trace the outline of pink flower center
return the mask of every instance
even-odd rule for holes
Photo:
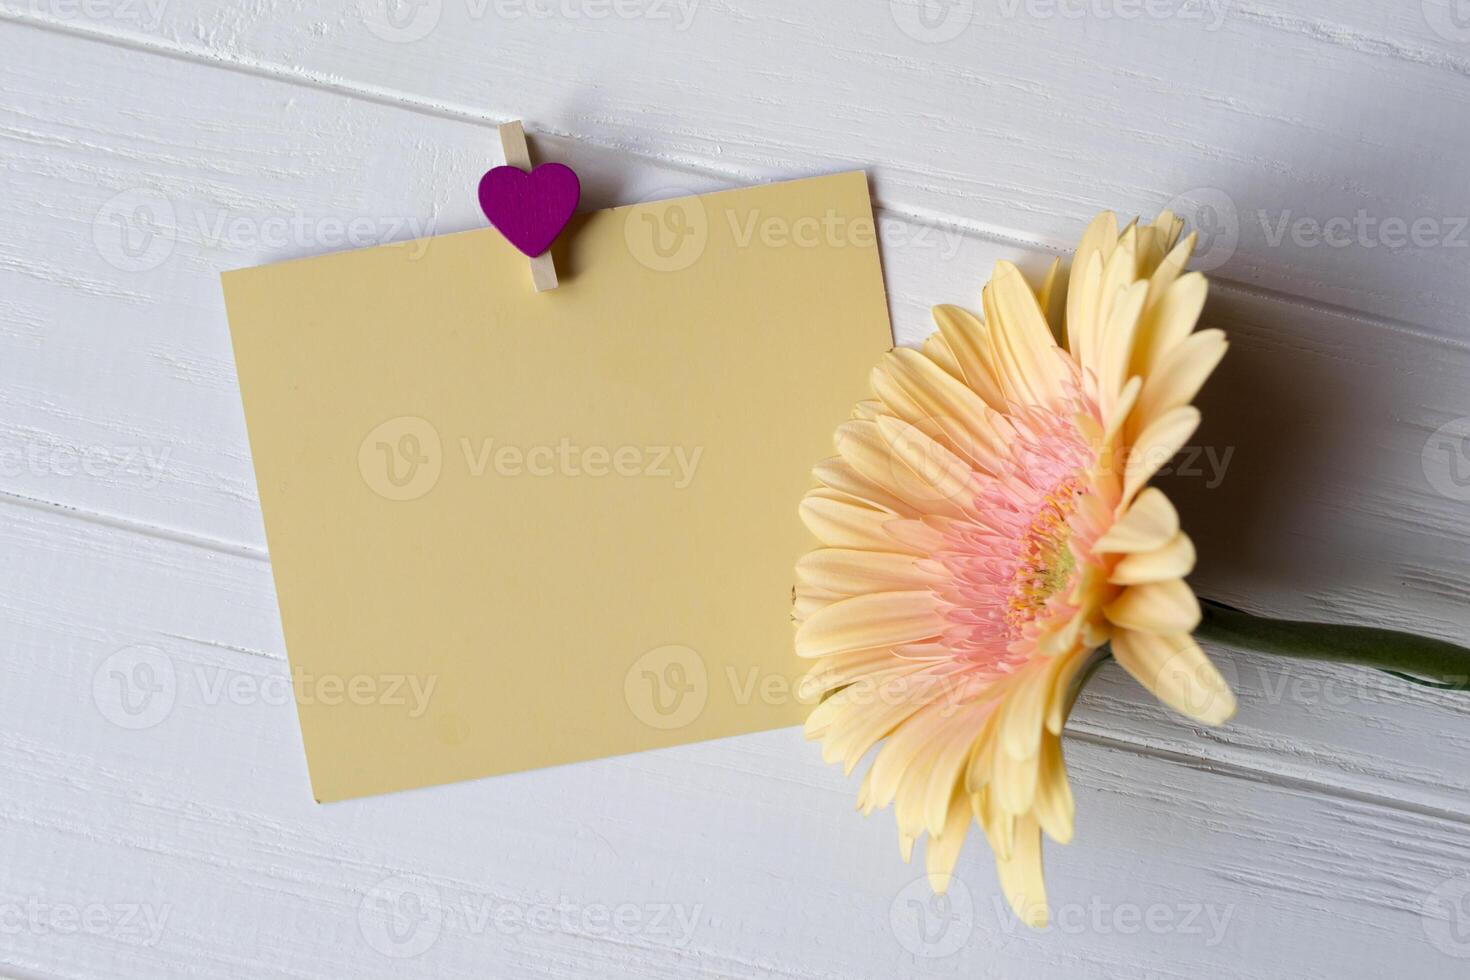
[[[1012,638],[1019,637],[1024,627],[1035,620],[1044,610],[1051,599],[1068,585],[1075,567],[1075,560],[1069,544],[1073,532],[1068,522],[1076,507],[1077,498],[1082,489],[1081,480],[1069,476],[1044,497],[1019,550],[1019,560],[1012,579],[1006,618]]]
[[[945,524],[945,546],[933,556],[949,577],[934,589],[944,618],[949,624],[941,639],[957,657],[997,670],[1012,670],[1026,662],[1035,651],[1037,634],[1050,622],[1072,612],[1070,600],[1078,573],[1076,554],[1085,552],[1090,531],[1080,531],[1076,514],[1079,501],[1087,491],[1086,474],[1095,461],[1095,451],[1073,421],[1077,412],[1091,409],[1079,400],[1058,409],[1019,407],[1008,419],[1015,431],[1008,443],[1009,455],[992,473],[976,473],[979,484],[972,519],[956,519]]]

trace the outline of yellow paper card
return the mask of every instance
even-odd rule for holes
[[[796,513],[814,462],[831,454],[831,433],[864,392],[870,366],[892,344],[865,175],[849,173],[577,215],[553,250],[561,288],[535,293],[525,258],[490,229],[231,272],[222,277],[258,485],[314,794],[322,802],[795,725],[808,707],[797,702],[790,616],[793,562],[811,545]]]

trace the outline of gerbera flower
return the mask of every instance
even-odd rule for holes
[[[1235,698],[1190,634],[1201,618],[1199,604],[1185,581],[1196,555],[1168,498],[1147,482],[1193,434],[1201,417],[1190,402],[1227,349],[1220,330],[1193,331],[1207,291],[1202,275],[1183,272],[1196,236],[1178,241],[1183,222],[1166,210],[1152,226],[1131,225],[1119,235],[1115,215],[1104,212],[1088,228],[1077,251],[1062,299],[1058,259],[1034,292],[1014,265],[1001,261],[982,293],[983,319],[950,305],[933,310],[939,329],[919,350],[893,349],[871,376],[875,399],[861,402],[835,435],[837,455],[814,468],[820,485],[801,502],[801,517],[825,547],[804,557],[796,568],[796,652],[816,661],[806,679],[808,693],[827,696],[808,717],[806,734],[823,742],[825,759],[851,770],[881,740],[858,797],[864,813],[894,803],[904,860],[924,833],[930,885],[943,892],[972,818],[983,828],[995,855],[1001,885],[1017,915],[1035,927],[1047,922],[1039,834],[1065,844],[1072,837],[1074,809],[1063,762],[1060,735],[1086,668],[1104,644],[1127,671],[1168,705],[1203,723],[1219,724],[1234,714]]]

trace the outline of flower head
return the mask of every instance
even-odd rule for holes
[[[1168,705],[1201,722],[1219,724],[1234,714],[1234,696],[1190,635],[1200,618],[1199,604],[1183,579],[1194,567],[1194,550],[1166,496],[1146,483],[1195,431],[1201,416],[1190,403],[1226,350],[1220,330],[1193,331],[1207,291],[1201,274],[1183,272],[1196,236],[1178,241],[1183,222],[1166,210],[1154,224],[1119,230],[1112,212],[1095,218],[1079,245],[1063,295],[1058,260],[1035,291],[1012,263],[1000,262],[982,293],[983,319],[950,305],[934,309],[939,331],[918,350],[895,349],[871,375],[875,399],[861,402],[836,435],[837,455],[814,468],[819,485],[801,502],[803,520],[824,546],[797,565],[796,652],[815,661],[806,679],[808,693],[826,696],[807,719],[806,732],[849,771],[881,741],[858,796],[864,812],[894,804],[904,860],[925,834],[930,884],[943,892],[972,819],[985,829],[1003,888],[1018,916],[1037,927],[1048,920],[1039,849],[1041,831],[1062,844],[1072,837],[1074,811],[1059,738],[1086,669],[1104,643],[1124,668]]]

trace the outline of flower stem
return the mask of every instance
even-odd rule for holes
[[[1437,689],[1470,690],[1470,650],[1447,641],[1379,628],[1281,620],[1253,615],[1213,600],[1201,599],[1203,618],[1194,635],[1200,639],[1292,659],[1353,664],[1375,668],[1411,682]]]

